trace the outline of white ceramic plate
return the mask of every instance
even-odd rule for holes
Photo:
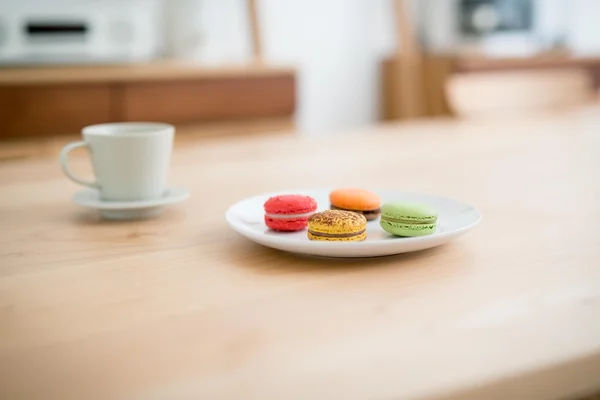
[[[469,230],[481,221],[481,213],[472,206],[452,199],[428,195],[386,190],[372,190],[381,197],[382,202],[397,200],[415,201],[428,204],[436,208],[439,213],[437,231],[429,236],[405,238],[393,236],[387,233],[380,227],[378,219],[367,223],[367,240],[359,242],[340,242],[310,241],[307,237],[306,229],[298,232],[286,233],[272,231],[265,225],[263,205],[270,196],[282,194],[303,194],[311,196],[318,202],[318,212],[329,208],[328,198],[330,190],[316,189],[270,193],[245,199],[231,206],[227,211],[225,217],[231,228],[248,239],[265,246],[289,252],[331,257],[369,257],[384,256],[426,249],[444,244]]]

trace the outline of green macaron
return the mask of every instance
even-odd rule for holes
[[[409,237],[430,235],[436,231],[436,227],[438,215],[436,210],[428,205],[408,202],[397,201],[387,203],[381,206],[380,226],[387,232],[397,236]]]

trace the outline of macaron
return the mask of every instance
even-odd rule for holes
[[[344,188],[334,190],[329,194],[330,208],[336,210],[350,211],[362,214],[368,221],[377,219],[380,214],[380,199],[378,195],[368,190],[357,188]]]
[[[409,237],[430,235],[436,231],[438,214],[436,210],[430,206],[423,204],[408,202],[397,201],[386,203],[381,207],[381,211],[380,226],[387,232],[397,236]]]
[[[266,225],[271,229],[278,231],[288,231],[286,232],[298,231],[306,228],[308,223],[308,218],[313,215],[317,208],[317,204],[316,200],[309,196],[294,194],[282,195],[271,197],[264,203],[264,220]]]
[[[311,216],[308,220],[308,231],[307,233],[308,239],[316,241],[362,241],[366,239],[366,227],[367,221],[364,215],[353,212],[340,210],[325,210]]]

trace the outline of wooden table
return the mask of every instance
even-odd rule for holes
[[[142,222],[110,223],[69,202],[77,187],[62,176],[55,157],[0,163],[0,399],[171,399],[175,398],[280,399],[398,399],[421,398],[465,399],[552,398],[584,394],[600,389],[600,203],[600,118],[594,114],[568,114],[516,121],[468,122],[438,120],[383,126],[358,132],[318,137],[275,136],[187,141],[182,136],[173,157],[171,184],[188,186],[194,195],[185,203],[171,207],[159,218]],[[229,205],[247,196],[284,189],[348,185],[384,187],[438,194],[464,200],[483,210],[483,223],[453,243],[428,251],[375,259],[345,260],[300,257],[257,246],[229,230],[222,216]],[[74,159],[74,169],[84,169],[89,164],[84,156]]]

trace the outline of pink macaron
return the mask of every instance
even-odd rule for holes
[[[307,227],[308,219],[317,210],[317,203],[312,197],[303,195],[292,194],[290,195],[280,195],[269,198],[264,204],[264,210],[265,214],[264,219],[267,226],[276,231],[298,231]]]

